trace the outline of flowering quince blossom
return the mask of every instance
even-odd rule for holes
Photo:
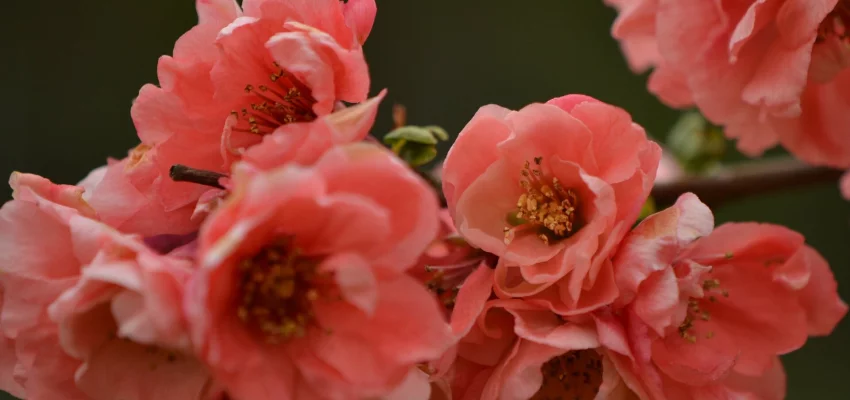
[[[2,355],[2,389],[20,397],[36,400],[43,399],[213,399],[218,395],[202,365],[190,355],[182,355],[188,349],[188,334],[181,309],[183,286],[193,270],[187,260],[156,254],[135,238],[123,235],[93,219],[95,211],[83,200],[81,187],[55,185],[39,176],[14,173],[11,179],[15,199],[0,208],[0,261],[4,273],[0,277],[4,294],[0,317],[3,342],[11,352]]]
[[[339,101],[358,103],[366,99],[370,81],[361,46],[371,29],[376,10],[374,0],[356,0],[345,3],[335,0],[245,0],[241,9],[234,0],[196,0],[200,23],[176,41],[173,56],[161,58],[158,68],[160,87],[149,85],[142,88],[132,108],[132,116],[142,143],[124,160],[111,162],[100,188],[93,193],[91,202],[106,223],[128,232],[148,234],[156,227],[167,227],[171,233],[187,233],[197,229],[200,221],[191,219],[197,201],[210,188],[171,181],[168,170],[176,163],[227,174],[232,162],[238,160],[246,149],[263,141],[265,136],[286,136],[286,125],[313,121],[344,107]]]
[[[374,398],[392,394],[400,399],[428,398],[428,385],[410,384],[415,393],[392,392],[409,376],[416,376],[416,364],[437,358],[451,343],[451,334],[438,303],[420,283],[406,273],[437,234],[438,201],[431,188],[389,152],[362,142],[332,149],[311,167],[291,165],[261,172],[246,164],[236,166],[232,180],[233,192],[225,204],[210,216],[200,232],[199,271],[193,279],[187,305],[191,330],[198,353],[233,399],[335,399]]]
[[[685,194],[670,208],[647,218],[627,236],[615,260],[616,279],[622,292],[619,301],[626,307],[624,312],[630,344],[635,356],[633,363],[623,362],[620,366],[630,366],[652,399],[750,398],[755,399],[783,399],[785,394],[785,376],[778,356],[800,348],[809,335],[828,335],[848,310],[837,294],[836,283],[826,262],[816,251],[805,245],[801,235],[780,226],[751,223],[729,223],[713,229],[713,215],[693,194]]]
[[[620,40],[631,67],[639,72],[655,66],[648,88],[671,107],[697,106],[711,122],[724,126],[728,137],[738,139],[738,149],[752,157],[779,143],[807,163],[844,168],[850,167],[850,116],[847,112],[850,102],[846,94],[850,89],[850,8],[848,0],[751,0],[735,2],[717,2],[694,0],[606,0],[621,11],[613,29],[613,35]]]
[[[610,258],[617,245],[636,220],[653,184],[661,153],[660,147],[647,139],[644,130],[633,122],[625,111],[585,96],[570,95],[542,104],[533,104],[519,111],[512,111],[496,106],[484,106],[462,131],[447,156],[443,169],[443,190],[459,233],[472,245],[500,257],[496,272],[496,292],[503,297],[530,297],[561,315],[577,314],[611,303],[617,295]]]
[[[608,353],[621,351],[621,356],[630,359],[630,353],[623,328],[609,315],[602,313],[585,315],[581,318],[564,320],[548,310],[521,299],[493,299],[493,270],[483,267],[476,270],[463,285],[451,318],[452,330],[461,340],[439,360],[431,364],[434,398],[495,400],[528,399],[635,399],[635,395],[610,361]]]

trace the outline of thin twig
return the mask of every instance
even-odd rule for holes
[[[813,184],[837,181],[844,171],[823,167],[810,166],[794,159],[781,158],[746,163],[726,168],[716,174],[708,176],[686,176],[670,182],[656,183],[651,194],[660,207],[673,204],[680,195],[687,192],[695,193],[707,206],[714,207],[723,203],[756,195],[765,194],[779,190]]]
[[[218,182],[222,178],[227,177],[227,175],[212,171],[197,169],[183,165],[177,164],[170,167],[170,175],[171,179],[177,182],[189,182],[217,188],[224,189],[224,187]]]

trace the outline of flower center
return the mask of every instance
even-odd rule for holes
[[[581,350],[570,352],[552,359],[542,366],[543,380],[542,386],[530,400],[566,399],[573,400],[591,400],[596,397],[603,380],[603,367],[601,355],[594,350]]]
[[[313,322],[312,304],[320,295],[319,287],[321,275],[317,274],[315,261],[300,256],[297,250],[292,249],[287,240],[280,240],[264,248],[251,258],[243,260],[239,267],[240,281],[240,289],[237,312],[239,319],[259,332],[271,343],[277,343],[282,340],[303,336],[309,324]]]
[[[816,43],[821,43],[834,36],[842,40],[850,39],[850,31],[847,30],[850,28],[850,0],[840,0],[836,6],[821,23],[818,29]]]
[[[720,281],[717,279],[708,279],[703,281],[702,287],[705,295],[702,299],[692,298],[688,299],[688,305],[685,318],[678,328],[678,333],[682,338],[691,343],[697,343],[698,337],[695,328],[695,324],[699,321],[709,321],[711,317],[710,313],[702,308],[702,303],[707,298],[710,303],[717,302],[717,293],[727,298],[729,294],[727,291],[720,288]],[[705,339],[710,339],[714,336],[714,332],[708,331],[705,335]]]
[[[293,75],[274,63],[274,72],[269,75],[270,85],[263,84],[256,86],[249,84],[244,89],[246,94],[253,95],[253,100],[248,107],[238,111],[231,111],[232,115],[236,116],[239,122],[233,129],[237,131],[263,135],[271,133],[280,126],[292,123],[313,121],[317,117],[311,108],[317,101],[312,97],[310,89]]]
[[[534,162],[536,168],[532,169],[530,163],[526,162],[521,173],[523,177],[520,182],[525,192],[518,199],[516,212],[508,218],[509,227],[505,227],[505,241],[507,245],[519,234],[532,230],[543,241],[548,244],[552,241],[560,240],[568,237],[577,230],[576,224],[578,200],[577,193],[572,189],[565,189],[556,177],[550,177],[541,170],[542,157],[535,157]]]

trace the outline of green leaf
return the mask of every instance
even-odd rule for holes
[[[402,148],[398,155],[412,167],[418,167],[428,163],[437,157],[438,153],[436,147],[432,145],[431,146],[412,143],[407,143],[407,145]]]
[[[432,132],[424,128],[412,126],[406,126],[394,130],[385,136],[383,140],[387,144],[391,146],[398,142],[403,140],[409,142],[430,145],[437,145],[438,140]]]
[[[438,126],[431,125],[431,126],[422,127],[432,133],[438,140],[443,141],[448,141],[450,138],[448,133],[442,128]]]
[[[667,140],[667,147],[677,159],[685,170],[690,173],[701,174],[707,172],[718,165],[725,154],[727,143],[722,130],[718,127],[712,125],[698,112],[692,111],[683,114],[671,130]]]
[[[655,202],[652,197],[648,197],[641,210],[638,219],[640,221],[648,217],[653,214],[657,211]]]

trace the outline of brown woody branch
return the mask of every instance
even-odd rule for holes
[[[169,173],[171,179],[177,182],[189,182],[217,188],[224,189],[224,188],[219,182],[220,179],[226,177],[227,175],[211,171],[192,168],[184,165],[176,164],[171,167]]]
[[[680,195],[687,192],[695,193],[707,206],[714,207],[723,203],[756,195],[765,194],[779,190],[819,183],[836,182],[844,171],[823,167],[811,166],[793,159],[780,158],[778,159],[758,161],[725,168],[720,172],[707,176],[686,176],[672,182],[657,183],[651,193],[659,207],[673,204]]]

